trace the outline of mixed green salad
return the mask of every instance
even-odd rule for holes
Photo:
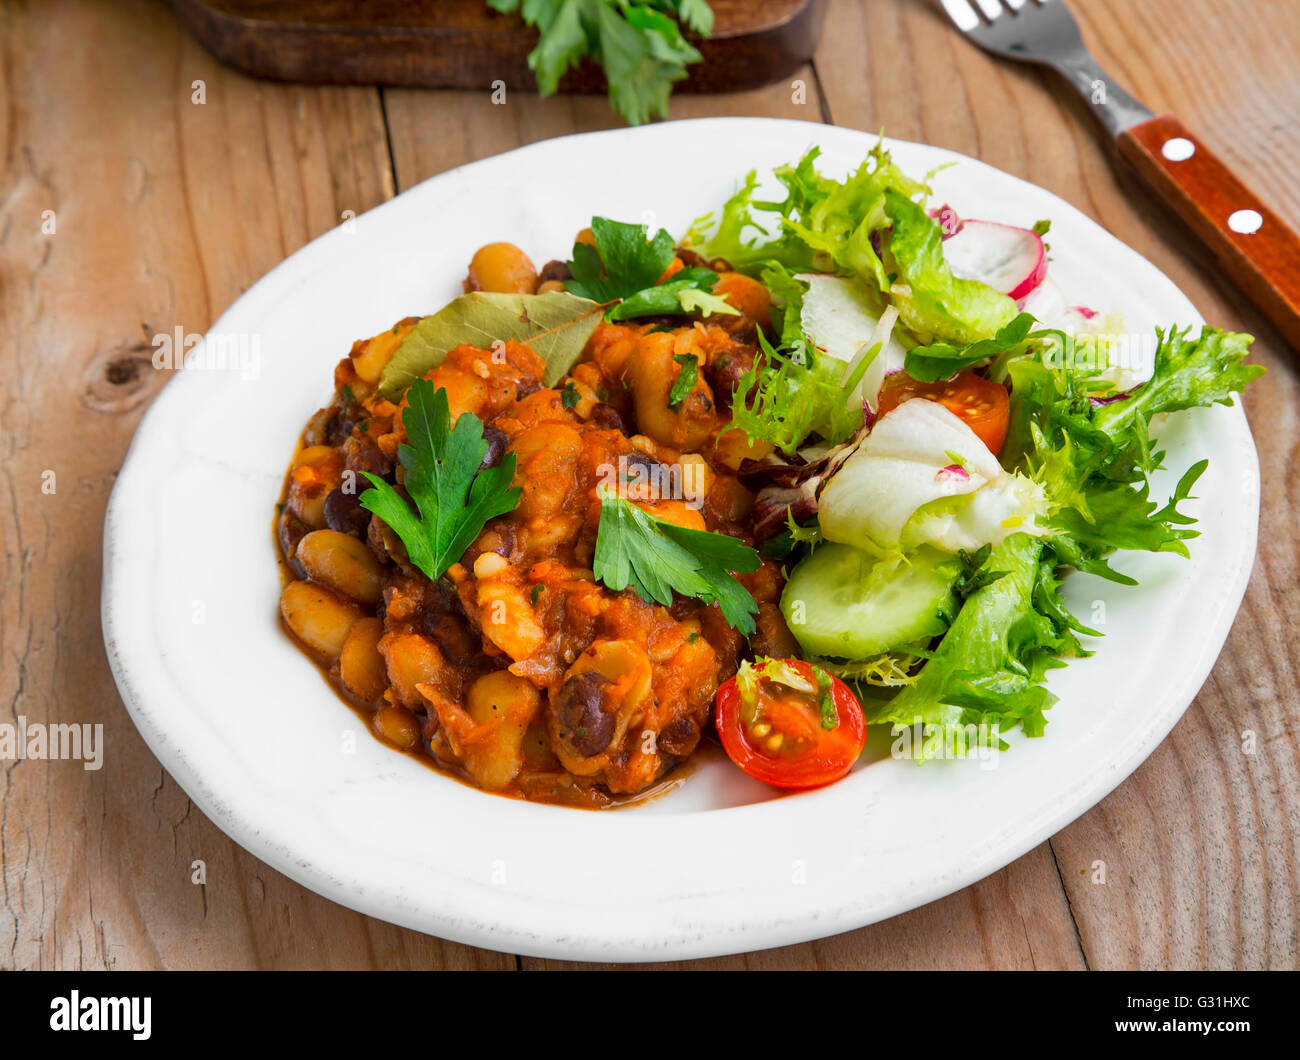
[[[1048,671],[1088,652],[1079,637],[1100,635],[1070,612],[1061,596],[1062,578],[1072,569],[1128,586],[1136,583],[1109,562],[1119,549],[1186,554],[1194,520],[1179,509],[1208,465],[1204,459],[1185,469],[1169,497],[1153,497],[1150,478],[1166,457],[1151,436],[1155,417],[1199,406],[1225,404],[1264,368],[1243,362],[1252,336],[1213,329],[1158,329],[1147,344],[1133,340],[1117,317],[1070,304],[1049,274],[1048,218],[1026,229],[959,217],[950,207],[930,204],[928,184],[905,175],[879,146],[842,181],[819,172],[817,149],[774,172],[785,195],[760,199],[755,172],[717,212],[696,222],[684,242],[700,254],[760,279],[775,300],[774,329],[733,395],[733,426],[773,453],[741,470],[759,489],[756,523],[768,529],[763,551],[782,560],[788,577],[780,607],[808,662],[855,687],[868,723],[926,726],[927,747],[961,747],[974,726],[1042,735],[1054,697],[1043,684]]]

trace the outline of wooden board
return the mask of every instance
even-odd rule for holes
[[[497,81],[512,89],[536,88],[526,60],[538,37],[518,16],[493,13],[483,0],[371,0],[363,5],[344,0],[171,0],[178,17],[210,52],[231,66],[260,77],[314,83],[369,84],[486,89]],[[677,91],[710,92],[749,89],[781,79],[812,57],[827,0],[711,0],[716,20],[710,39],[694,41],[703,56]],[[561,88],[568,92],[605,92],[603,75],[590,61],[565,76]]]
[[[114,691],[100,642],[98,595],[103,507],[142,410],[165,381],[147,366],[148,336],[179,324],[200,331],[265,271],[351,210],[358,212],[439,171],[537,139],[616,124],[604,99],[518,95],[494,107],[485,92],[286,87],[251,81],[220,66],[150,0],[49,0],[0,8],[0,81],[10,93],[0,119],[7,150],[0,207],[0,378],[0,698],[2,719],[103,723],[107,750],[99,772],[72,762],[0,762],[0,968],[523,968],[565,966],[446,943],[356,914],[302,889],[237,847],[194,808],[140,740]],[[956,894],[886,922],[813,943],[685,965],[696,968],[1297,968],[1300,931],[1300,553],[1299,549],[1300,372],[1294,355],[1116,161],[1067,91],[1037,71],[998,63],[961,41],[932,7],[913,0],[832,0],[815,62],[756,92],[674,98],[675,118],[728,113],[818,119],[961,150],[1057,192],[1151,259],[1180,285],[1212,323],[1256,332],[1255,357],[1270,368],[1246,401],[1264,474],[1259,561],[1227,647],[1187,715],[1150,759],[1099,806],[1013,864]],[[1070,0],[1101,63],[1154,109],[1178,114],[1291,224],[1300,223],[1300,146],[1291,116],[1300,112],[1300,55],[1291,0]],[[41,493],[43,471],[57,471],[57,493]],[[41,233],[43,211],[55,211],[57,234]],[[192,104],[194,80],[205,82],[206,104]],[[192,883],[197,859],[206,862],[206,883]],[[1244,753],[1242,733],[1255,734],[1255,753]]]

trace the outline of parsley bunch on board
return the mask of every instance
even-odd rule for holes
[[[364,473],[373,486],[359,497],[361,505],[384,520],[400,537],[413,564],[435,582],[458,561],[489,519],[515,509],[522,491],[512,485],[517,458],[508,452],[497,467],[479,470],[489,447],[483,438],[483,422],[471,413],[461,413],[452,429],[447,392],[425,379],[416,379],[407,390],[409,406],[401,416],[410,444],[399,446],[398,455],[406,473],[404,483],[415,509],[388,483],[372,473]]]
[[[644,601],[671,605],[674,591],[688,597],[717,602],[726,622],[748,636],[756,631],[754,616],[759,609],[752,595],[734,578],[730,571],[753,572],[762,564],[756,550],[725,534],[690,529],[659,519],[605,487],[600,487],[601,510],[593,564],[594,576],[615,592],[631,586]]]
[[[705,38],[713,31],[713,13],[706,0],[487,0],[491,8],[504,14],[518,11],[525,23],[540,30],[538,43],[528,58],[542,96],[554,94],[563,75],[587,55],[605,71],[611,104],[631,125],[643,124],[655,116],[667,118],[669,97],[673,84],[687,76],[686,66],[702,59],[700,53],[682,35],[681,24]]]
[[[675,255],[675,239],[663,228],[651,239],[646,225],[624,223],[594,216],[591,227],[594,245],[576,241],[573,248],[573,259],[567,263],[572,277],[564,284],[570,293],[601,304],[614,303],[605,315],[611,322],[649,316],[701,313],[706,316],[716,312],[735,316],[739,312],[711,289],[719,277],[715,271],[701,267],[682,268],[661,282]]]

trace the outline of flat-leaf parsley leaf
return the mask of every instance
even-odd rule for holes
[[[364,473],[373,486],[359,497],[361,505],[384,520],[400,537],[413,564],[436,582],[455,561],[458,561],[489,519],[515,509],[522,491],[512,485],[516,464],[515,454],[508,452],[496,467],[479,470],[489,447],[483,438],[483,422],[470,412],[461,413],[452,429],[447,392],[425,379],[416,379],[407,390],[409,406],[401,416],[410,444],[399,445],[398,456],[406,472],[404,484],[416,510],[389,483],[369,472]]]
[[[592,217],[592,243],[575,242],[572,260],[567,263],[572,277],[565,284],[568,293],[610,306],[605,316],[612,322],[650,316],[722,313],[736,315],[738,311],[711,290],[718,280],[717,272],[701,266],[680,267],[669,275],[675,256],[675,240],[662,228],[651,238],[647,226]]]
[[[713,12],[704,0],[488,0],[489,7],[500,12],[518,11],[525,23],[540,30],[538,43],[527,59],[536,76],[540,96],[556,93],[563,75],[588,55],[605,71],[611,105],[631,124],[642,124],[654,116],[667,117],[669,95],[673,84],[687,76],[686,66],[702,59],[698,50],[683,36],[681,24],[706,39],[713,29]]]
[[[751,572],[758,569],[762,562],[756,550],[725,534],[689,529],[656,518],[603,485],[599,490],[601,511],[593,564],[594,577],[617,592],[631,586],[644,601],[671,605],[674,593],[718,603],[723,617],[730,625],[748,636],[756,630],[754,616],[759,609],[753,597],[730,572]]]
[[[694,388],[698,379],[699,360],[693,353],[673,355],[673,360],[680,366],[680,370],[671,387],[668,397],[668,407],[675,412],[680,408],[681,404]]]

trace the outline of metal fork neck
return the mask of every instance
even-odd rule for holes
[[[1151,111],[1131,96],[1106,74],[1091,56],[1081,49],[1078,53],[1051,61],[1050,65],[1065,77],[1082,95],[1089,108],[1113,137],[1129,128],[1154,117]]]

